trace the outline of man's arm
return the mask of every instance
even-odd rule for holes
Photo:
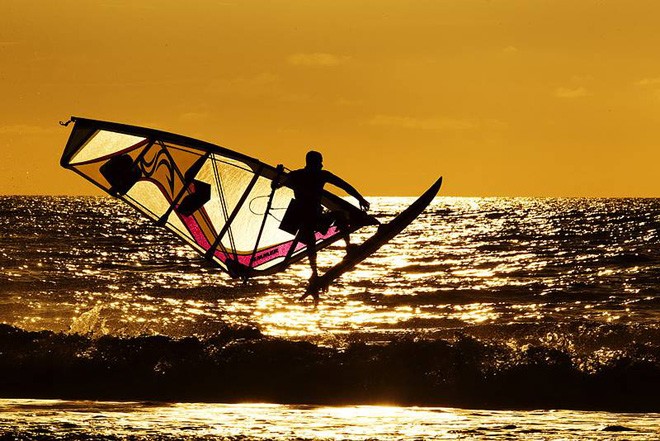
[[[366,211],[370,208],[370,203],[351,185],[342,179],[327,170],[326,181],[331,184],[336,186],[346,191],[350,195],[357,199],[360,205],[361,209]]]
[[[274,179],[271,183],[271,188],[274,190],[286,185],[289,183],[290,173],[284,173],[284,167],[282,164],[278,164],[276,169],[278,174],[277,175],[277,179]]]

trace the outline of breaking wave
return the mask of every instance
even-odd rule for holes
[[[44,331],[27,331],[8,325],[0,325],[0,395],[7,397],[57,398],[70,399],[240,402],[252,401],[285,403],[434,405],[485,408],[561,408],[656,412],[660,410],[660,359],[659,332],[618,326],[584,327],[582,339],[568,339],[548,328],[531,338],[524,328],[504,329],[477,328],[442,338],[427,339],[420,335],[401,336],[387,341],[344,341],[337,346],[267,337],[254,327],[228,326],[211,335],[176,338],[158,335],[127,337],[105,335],[100,337]]]

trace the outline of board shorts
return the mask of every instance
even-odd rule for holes
[[[316,232],[326,234],[329,228],[334,225],[341,229],[345,223],[341,220],[345,217],[341,213],[320,211],[320,207],[312,207],[306,206],[293,199],[292,199],[280,224],[279,228],[297,237],[299,241],[308,245],[316,243]]]

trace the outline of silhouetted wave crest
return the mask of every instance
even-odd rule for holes
[[[560,345],[536,344],[509,345],[501,340],[481,338],[459,333],[450,338],[431,339],[399,337],[385,342],[359,342],[340,347],[320,346],[307,341],[295,341],[265,337],[257,329],[249,327],[227,327],[209,336],[177,338],[156,335],[132,337],[105,336],[97,338],[46,331],[31,332],[0,324],[0,395],[7,397],[27,397],[108,400],[218,401],[227,402],[258,401],[285,403],[325,403],[329,404],[378,403],[504,408],[569,408],[629,411],[660,411],[660,346],[651,342],[639,343],[632,341],[615,350],[572,351]],[[612,330],[601,330],[602,340]]]

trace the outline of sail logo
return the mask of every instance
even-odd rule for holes
[[[174,194],[175,175],[174,160],[165,146],[160,145],[160,149],[154,154],[150,160],[146,160],[146,155],[142,157],[138,165],[139,168],[145,178],[152,178],[162,183],[162,180],[156,178],[155,175],[162,169],[165,175],[165,180],[169,187],[170,194]]]

